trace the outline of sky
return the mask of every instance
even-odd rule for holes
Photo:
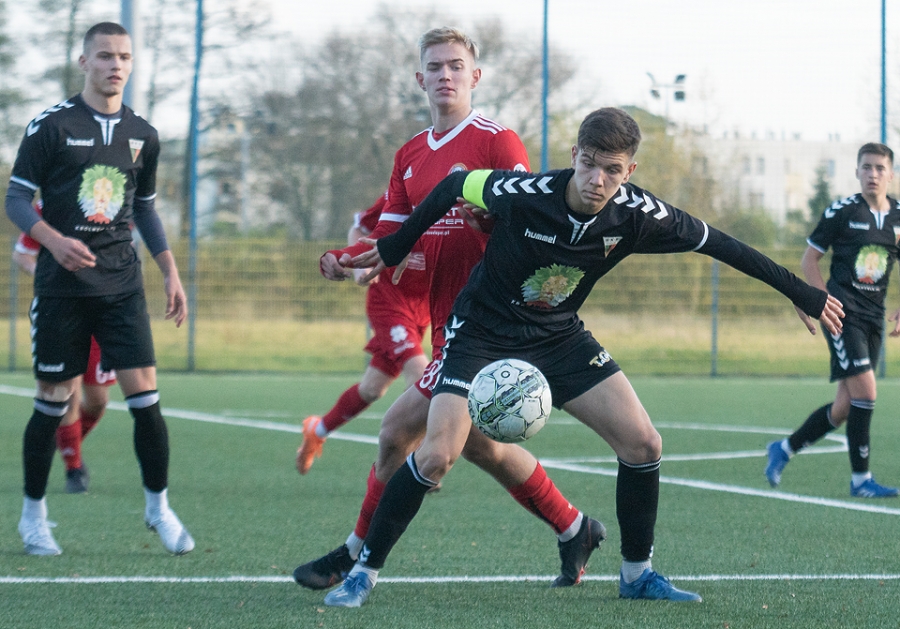
[[[550,43],[576,58],[580,70],[571,89],[598,105],[640,105],[662,115],[667,111],[673,120],[707,128],[711,134],[739,134],[743,137],[800,137],[805,140],[879,141],[881,126],[881,0],[755,0],[740,2],[715,0],[548,0],[548,31]],[[335,0],[327,3],[287,0],[269,0],[276,24],[312,43],[334,31],[359,30],[375,12],[380,0]],[[499,16],[510,31],[540,42],[543,34],[544,0],[457,0],[446,2],[391,2],[392,7],[431,8],[456,20],[450,24],[465,29],[487,16]],[[889,127],[900,126],[900,102],[892,108],[891,101],[900,101],[900,3],[890,0],[887,7],[888,141],[899,136]],[[651,72],[660,84],[671,84],[677,74],[686,74],[686,100],[682,103],[650,97]]]

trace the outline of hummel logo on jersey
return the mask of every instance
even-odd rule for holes
[[[603,238],[604,242],[604,256],[608,257],[611,252],[622,239],[623,238],[619,236],[615,236],[607,237],[606,236]]]
[[[94,146],[95,142],[94,138],[87,139],[83,139],[67,138],[66,146],[76,146],[89,147]]]
[[[830,219],[834,217],[836,213],[836,211],[847,205],[849,205],[855,201],[855,195],[841,200],[836,201],[830,206],[825,210],[824,215],[826,219]]]
[[[578,221],[569,214],[568,219],[573,225],[573,232],[569,243],[573,245],[577,244],[581,239],[587,230],[589,226],[593,224],[597,219],[597,215],[588,221],[583,223]]]
[[[452,386],[466,390],[469,390],[471,386],[470,384],[462,380],[456,378],[442,377],[442,384]]]
[[[537,240],[551,244],[555,244],[556,240],[556,235],[552,236],[541,234],[534,232],[527,228],[525,230],[525,237]]]
[[[129,145],[131,153],[132,162],[135,163],[144,145],[144,141],[136,139],[129,139]]]
[[[529,194],[536,194],[537,192],[533,186],[537,186],[540,191],[548,194],[553,192],[546,184],[553,179],[549,176],[545,176],[538,180],[534,177],[525,178],[517,177],[498,179],[492,187],[492,191],[495,196],[501,196],[505,193],[515,194],[522,192]]]
[[[848,225],[850,229],[863,230],[869,230],[871,226],[867,223],[848,221]]]
[[[409,166],[404,174],[403,179],[404,180],[411,178],[413,174],[411,166]]]

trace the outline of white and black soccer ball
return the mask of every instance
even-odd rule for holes
[[[468,396],[468,409],[473,422],[482,433],[496,441],[506,443],[521,442],[533,436],[544,426],[552,408],[551,392],[548,382],[539,369],[523,360],[509,358],[496,361],[482,368],[472,381]]]

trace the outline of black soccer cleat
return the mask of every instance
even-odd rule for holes
[[[66,482],[65,489],[66,493],[73,494],[85,493],[88,489],[89,477],[89,473],[87,467],[82,464],[82,467],[69,470],[66,471]]]
[[[329,588],[343,581],[356,562],[351,558],[348,547],[344,544],[331,552],[320,558],[297,567],[292,574],[298,584],[309,589],[320,590]]]
[[[561,573],[553,582],[551,587],[566,587],[575,585],[579,583],[584,572],[592,552],[600,547],[601,543],[606,539],[606,529],[602,523],[585,515],[578,533],[570,540],[566,542],[557,542],[561,561]]]

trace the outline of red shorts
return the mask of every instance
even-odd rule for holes
[[[433,359],[426,367],[422,377],[413,385],[430,401],[433,396],[433,390],[437,383],[441,372],[443,363],[442,359],[439,357]]]
[[[87,385],[100,386],[110,386],[116,384],[116,375],[114,370],[107,371],[103,371],[101,365],[101,351],[96,339],[92,337],[88,365],[83,377],[83,383]]]
[[[411,358],[423,354],[422,341],[429,324],[427,301],[423,299],[418,301],[406,299],[397,292],[395,287],[382,278],[379,282],[371,286],[367,292],[366,309],[373,335],[365,347],[366,351],[372,355],[370,365],[393,378],[399,376],[405,363]]]

